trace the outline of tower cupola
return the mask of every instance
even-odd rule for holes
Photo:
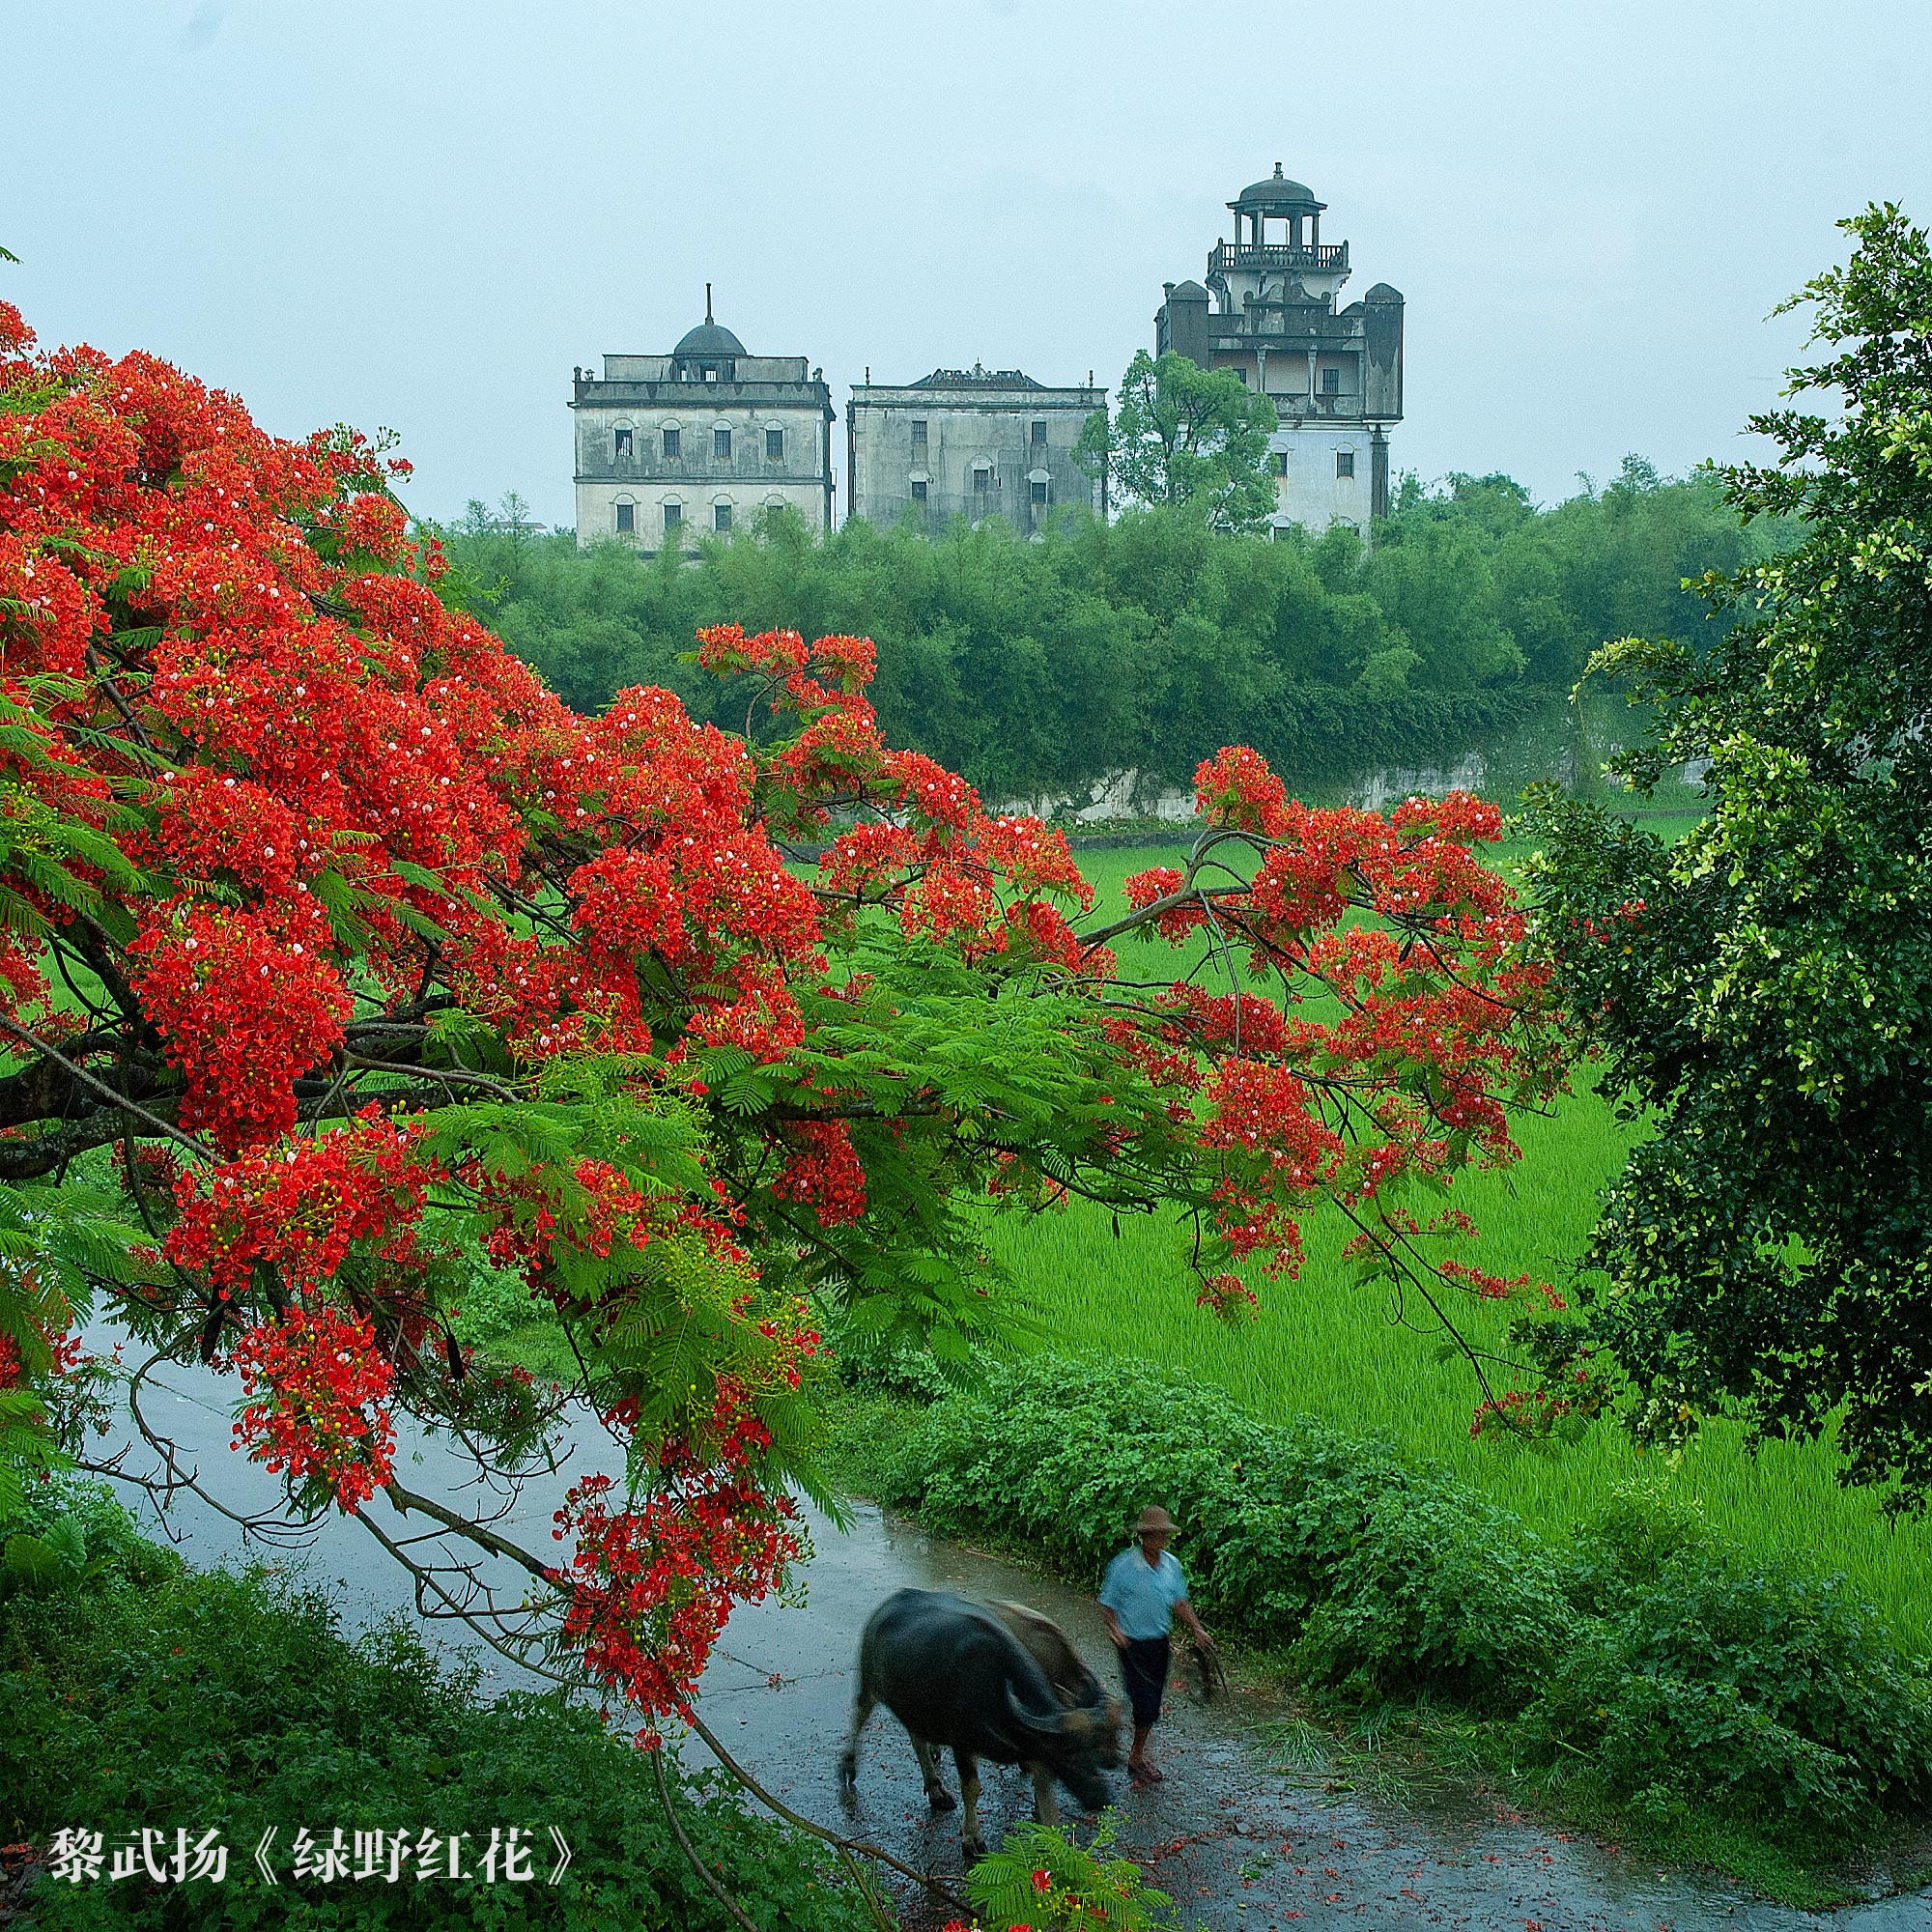
[[[706,283],[706,313],[703,323],[692,328],[678,342],[672,353],[677,381],[734,382],[736,359],[748,354],[733,332],[715,322],[712,310],[712,284]]]
[[[1297,247],[1303,244],[1305,224],[1307,245],[1318,245],[1320,214],[1326,208],[1304,184],[1285,178],[1280,161],[1275,163],[1273,177],[1249,185],[1228,207],[1235,215],[1235,244],[1260,246],[1275,241]]]

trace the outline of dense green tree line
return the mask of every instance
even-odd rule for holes
[[[1710,621],[1683,580],[1742,567],[1767,539],[1746,531],[1707,480],[1666,480],[1634,457],[1614,482],[1541,511],[1511,478],[1454,476],[1437,489],[1406,478],[1372,549],[1346,528],[1268,539],[1215,532],[1183,509],[1135,509],[1109,526],[1081,516],[1024,542],[1001,519],[928,534],[852,523],[820,542],[781,515],[748,536],[645,560],[614,541],[579,553],[571,534],[539,531],[511,498],[496,513],[479,504],[440,532],[464,597],[575,706],[593,709],[627,683],[666,683],[697,706],[723,703],[682,660],[700,623],[870,634],[881,647],[875,696],[888,736],[963,770],[993,797],[1072,789],[1129,767],[1158,781],[1186,781],[1199,758],[1226,742],[1252,742],[1299,784],[1335,783],[1376,764],[1430,764],[1548,720],[1603,641],[1634,633],[1702,641]]]

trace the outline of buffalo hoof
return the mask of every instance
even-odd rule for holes
[[[971,1864],[985,1857],[988,1849],[985,1841],[982,1837],[962,1838],[962,1852],[965,1862]]]
[[[947,1812],[956,1807],[956,1800],[943,1787],[935,1786],[927,1789],[926,1794],[930,1807],[935,1812]]]

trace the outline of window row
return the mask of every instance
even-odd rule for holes
[[[989,465],[974,465],[970,474],[970,491],[976,497],[986,496],[1000,487],[995,469]],[[1028,478],[1031,502],[1044,506],[1049,500],[1050,480],[1041,472]],[[911,501],[923,506],[928,500],[929,480],[922,475],[910,479]]]
[[[1335,452],[1335,476],[1338,480],[1352,479],[1355,474],[1355,452],[1351,450],[1340,450]],[[1270,469],[1276,477],[1285,477],[1288,469],[1288,457],[1286,452],[1273,452],[1270,457]]]
[[[614,504],[614,528],[618,534],[635,534],[642,527],[638,519],[639,504],[620,500]],[[676,501],[668,501],[660,505],[663,531],[668,536],[681,530],[685,524],[684,505]],[[719,501],[711,505],[711,527],[715,533],[729,533],[734,526],[734,505],[727,501]],[[772,505],[779,505],[781,498],[770,499]]]
[[[767,427],[764,431],[764,453],[767,461],[782,462],[785,455],[785,431],[781,427]],[[733,431],[721,425],[712,431],[712,453],[715,461],[730,461],[733,453]],[[681,429],[668,426],[659,432],[663,460],[678,460],[681,455]],[[635,454],[635,431],[628,427],[619,427],[613,433],[613,459],[631,459]]]
[[[929,447],[927,419],[912,419],[909,424],[912,444],[915,456],[923,456]],[[1044,419],[1032,419],[1029,430],[1029,445],[1035,452],[1044,452],[1048,443],[1048,422]]]

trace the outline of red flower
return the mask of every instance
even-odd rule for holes
[[[284,1321],[252,1328],[234,1349],[246,1395],[254,1397],[235,1428],[236,1442],[248,1444],[251,1458],[297,1482],[315,1479],[327,1486],[344,1511],[353,1510],[388,1482],[394,1448],[393,1427],[384,1401],[393,1383],[393,1366],[378,1351],[370,1322],[325,1307],[313,1312],[297,1308]]]

